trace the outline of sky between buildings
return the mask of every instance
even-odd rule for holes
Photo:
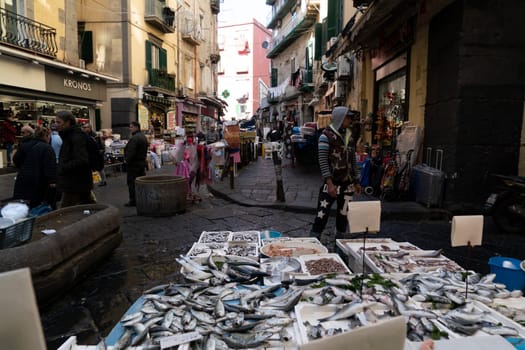
[[[266,27],[267,21],[267,16],[271,10],[271,6],[266,5],[266,0],[221,0],[220,8],[220,12],[218,17],[219,21],[219,26],[249,22],[254,18]]]

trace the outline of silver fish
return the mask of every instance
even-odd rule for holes
[[[366,308],[372,307],[378,303],[376,302],[366,302],[362,303],[358,302],[353,302],[344,306],[339,310],[335,312],[330,316],[319,319],[320,322],[327,321],[332,321],[349,318],[357,313],[362,311]]]
[[[504,326],[486,326],[481,328],[482,331],[489,334],[494,335],[499,335],[504,337],[509,336],[516,336],[520,333],[515,329],[510,327]]]

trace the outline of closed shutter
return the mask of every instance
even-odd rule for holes
[[[320,23],[316,23],[315,26],[315,47],[314,60],[321,60],[323,53],[322,47],[323,43],[322,38],[323,40],[322,24]]]
[[[152,73],[152,44],[150,41],[146,41],[146,68],[148,72],[148,77],[149,81],[148,81],[151,85]]]
[[[159,51],[159,64],[160,70],[167,71],[167,50],[160,48]]]
[[[276,87],[278,82],[278,69],[276,68],[272,68],[271,71],[271,87]]]
[[[305,50],[305,74],[305,81],[302,83],[312,83],[313,79],[312,74],[312,63],[310,57],[310,48],[307,46]]]
[[[327,19],[327,38],[328,40],[333,37],[337,37],[341,30],[341,24],[342,20],[341,19],[342,11],[341,0],[328,0]]]

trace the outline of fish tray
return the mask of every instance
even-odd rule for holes
[[[225,243],[231,239],[232,232],[230,231],[203,231],[198,241],[198,243]]]
[[[352,271],[362,273],[363,271],[363,258],[361,253],[363,246],[363,239],[340,239],[336,241],[337,251],[342,257]],[[410,252],[413,251],[422,250],[409,242],[397,242],[390,239],[366,239],[365,246],[365,251],[396,252],[402,250]],[[381,270],[373,269],[374,265],[370,259],[365,255],[365,273],[378,272]]]
[[[320,254],[302,255],[298,258],[301,264],[303,271],[311,275],[318,275],[334,273],[346,273],[351,274],[352,272],[346,265],[339,255],[334,253],[327,253],[325,254]],[[333,261],[332,268],[328,267],[324,267],[320,268],[324,272],[316,273],[309,266],[313,263],[322,261]]]
[[[0,229],[0,249],[12,248],[20,245],[32,239],[32,235],[33,225],[35,218],[31,216],[31,218],[24,219],[10,226],[5,227]]]
[[[322,245],[318,238],[312,237],[274,237],[276,238],[271,238],[263,239],[261,242],[263,246],[270,243],[281,242],[293,242],[302,243],[315,244]]]
[[[237,242],[229,241],[226,246],[226,255],[230,255],[246,257],[251,258],[255,260],[259,260],[259,245],[255,243]]]
[[[235,231],[231,233],[230,241],[235,242],[239,242],[254,243],[258,245],[259,246],[261,245],[260,238],[260,232],[258,231]]]
[[[265,245],[260,249],[262,254],[267,257],[297,257],[303,255],[317,254],[328,253],[328,249],[323,245],[319,243],[312,243],[300,240],[277,240],[272,242]]]
[[[189,251],[187,255],[193,258],[205,258],[209,256],[210,252],[214,255],[226,255],[226,243],[194,243]]]
[[[400,258],[393,258],[398,253],[388,252],[367,252],[365,255],[365,263],[372,272],[381,273],[389,272],[393,273],[424,272],[431,272],[443,268],[450,271],[465,271],[462,267],[452,260],[440,254],[438,257],[431,257],[424,255],[429,252],[420,250],[422,251],[414,251]]]

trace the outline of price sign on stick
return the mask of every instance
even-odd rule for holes
[[[348,211],[347,216],[350,229],[349,228],[350,233],[354,233],[371,232],[376,233],[380,231],[381,207],[380,201],[353,201],[348,204]]]
[[[462,246],[477,246],[481,245],[482,240],[483,226],[483,220],[484,220],[482,215],[468,215],[464,216],[454,216],[452,220],[451,235],[451,247]]]

